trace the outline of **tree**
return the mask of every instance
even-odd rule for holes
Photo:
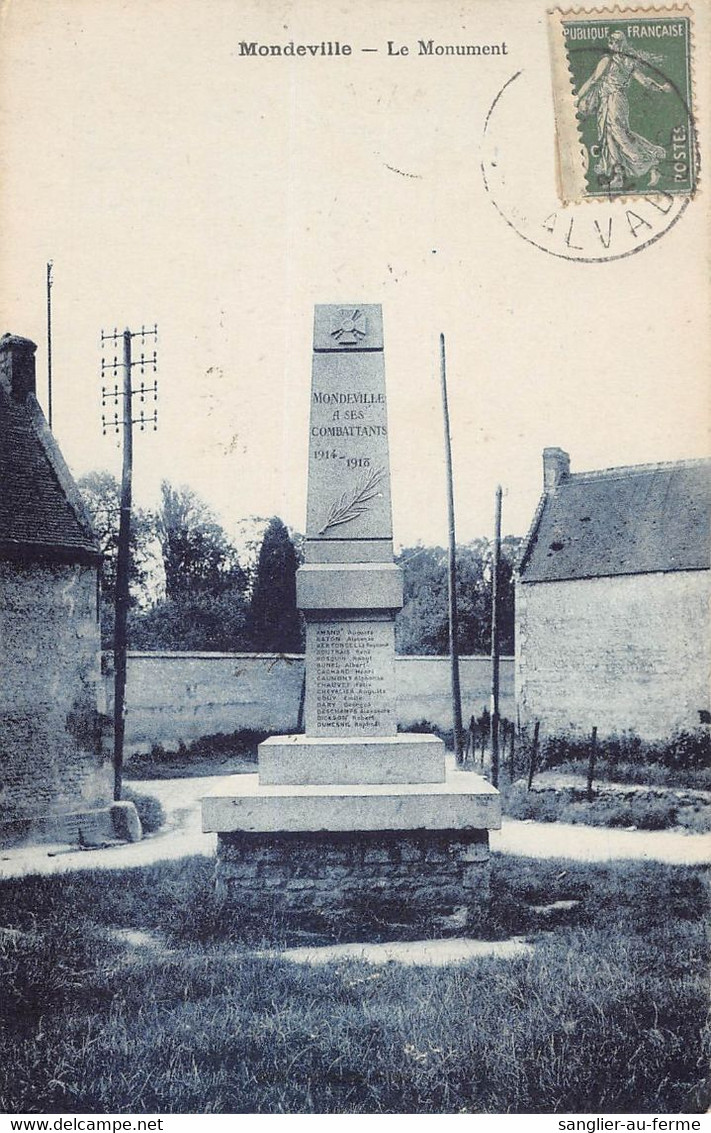
[[[189,596],[208,593],[213,596],[228,591],[244,592],[247,580],[236,550],[229,542],[223,529],[205,503],[188,487],[173,488],[166,480],[161,486],[161,505],[157,515],[156,530],[161,549],[164,569],[166,598],[170,600],[183,601]]]
[[[165,579],[165,597],[154,603],[150,609],[135,614],[130,618],[129,637],[132,648],[198,651],[234,651],[249,647],[248,627],[247,576],[240,563],[238,553],[206,504],[189,487],[174,488],[165,480],[161,486],[161,504],[155,520],[156,536],[160,547]]]
[[[143,650],[167,650],[171,651],[230,652],[244,650],[250,647],[248,628],[248,605],[242,589],[228,590],[215,594],[206,591],[176,599],[161,599],[148,610],[134,613],[129,616],[129,638],[132,648]]]
[[[396,640],[399,653],[445,655],[448,649],[447,582],[447,553],[442,547],[418,547],[403,549],[397,559],[404,572],[404,604],[396,619]],[[459,624],[458,642],[460,653],[474,655],[489,654],[491,639],[491,593],[492,545],[488,539],[478,539],[457,548],[457,581]],[[508,537],[502,541],[499,578],[501,653],[514,652],[514,601],[513,568],[520,540],[514,537]]]
[[[442,547],[419,547],[403,549],[397,560],[404,573],[403,607],[396,617],[396,641],[398,652],[408,654],[445,655],[448,651],[447,568],[447,553]]]
[[[79,478],[77,483],[90,516],[103,556],[101,571],[101,619],[103,648],[110,648],[113,643],[114,609],[116,589],[116,572],[120,510],[120,486],[118,480],[109,471],[92,471]],[[133,507],[131,518],[129,578],[131,604],[133,608],[146,604],[149,600],[148,584],[154,538],[154,516],[148,511]]]
[[[296,573],[298,562],[296,551],[288,530],[280,518],[272,516],[265,531],[257,564],[250,611],[251,640],[255,649],[266,652],[298,652],[302,646],[301,624],[296,606]]]

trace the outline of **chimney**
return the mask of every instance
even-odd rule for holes
[[[36,395],[35,358],[36,344],[25,338],[7,333],[0,338],[0,380],[10,395],[18,402],[24,402],[30,393]]]
[[[570,473],[570,455],[559,447],[548,447],[543,450],[544,492],[554,491],[562,479],[566,478]]]

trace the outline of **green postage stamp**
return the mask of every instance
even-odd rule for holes
[[[559,194],[564,203],[593,198],[638,197],[665,194],[694,194],[698,166],[692,94],[692,14],[690,8],[620,8],[608,9],[553,11],[548,13],[557,144]]]

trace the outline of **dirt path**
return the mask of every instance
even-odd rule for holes
[[[656,831],[630,831],[576,824],[528,822],[504,817],[502,830],[491,832],[491,848],[496,852],[536,858],[566,858],[570,860],[596,862],[620,859],[658,861],[670,864],[700,865],[711,861],[711,837],[672,830]]]
[[[211,792],[225,776],[139,781],[128,784],[138,792],[154,796],[161,801],[168,817],[164,829],[139,843],[90,851],[70,850],[65,846],[42,845],[0,852],[0,879],[31,874],[51,874],[85,868],[115,869],[138,866],[195,855],[213,856],[215,852],[216,835],[201,833],[200,798]],[[504,819],[503,829],[491,833],[491,846],[495,852],[537,858],[563,858],[580,861],[605,861],[619,859],[660,861],[671,864],[690,865],[704,864],[711,860],[711,836],[692,835],[673,831],[647,832]]]
[[[195,855],[213,856],[216,850],[216,835],[202,833],[200,799],[211,792],[225,776],[202,777],[162,780],[125,781],[137,793],[153,796],[162,803],[167,817],[166,825],[158,832],[144,838],[141,842],[94,850],[70,850],[64,845],[41,845],[0,852],[0,878],[23,876],[30,873],[50,874],[82,869],[117,869],[138,866]]]

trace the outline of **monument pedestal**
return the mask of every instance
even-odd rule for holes
[[[449,914],[464,907],[473,920],[488,904],[490,867],[488,830],[500,826],[499,792],[477,774],[449,769],[438,782],[263,783],[261,763],[266,748],[267,776],[272,772],[274,751],[309,751],[303,736],[271,737],[260,748],[260,774],[229,777],[203,804],[203,829],[218,832],[217,884],[223,897],[246,908],[320,912],[377,910],[396,918]],[[403,735],[388,739],[425,747],[432,737]]]
[[[447,766],[442,741],[431,735],[402,733],[387,737],[352,737],[337,739],[296,735],[271,737],[259,746],[259,774],[231,776],[203,801],[203,830],[218,833],[217,885],[224,898],[252,911],[361,912],[368,908],[397,919],[450,914],[463,906],[472,921],[488,904],[490,867],[488,830],[501,826],[500,794],[483,777]]]
[[[489,887],[489,829],[500,826],[499,793],[481,777],[446,766],[443,741],[431,735],[398,734],[395,685],[394,618],[402,603],[402,575],[393,558],[382,326],[380,307],[317,307],[315,317],[305,562],[297,574],[297,604],[306,617],[305,735],[274,736],[259,746],[259,774],[227,778],[219,790],[203,800],[203,830],[218,833],[217,884],[224,895],[245,907],[315,910],[392,908],[396,915],[444,914],[465,906],[473,916],[487,903]]]

